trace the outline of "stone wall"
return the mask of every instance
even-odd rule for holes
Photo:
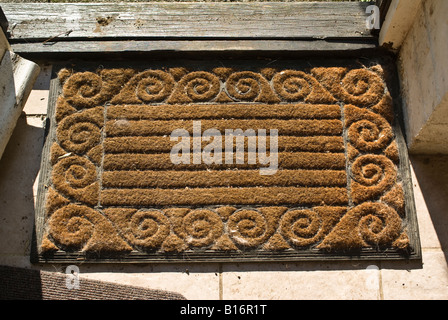
[[[412,154],[448,154],[448,43],[447,39],[448,29],[448,0],[423,0],[418,7],[416,15],[399,50],[398,57],[398,67],[401,81],[404,110],[404,121],[406,125],[407,140]],[[402,16],[397,12],[395,19],[409,19],[409,17]]]

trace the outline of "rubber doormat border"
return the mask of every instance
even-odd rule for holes
[[[407,150],[400,123],[402,118],[394,65],[386,58],[363,60],[276,60],[242,61],[226,60],[194,61],[147,61],[124,64],[115,62],[89,63],[81,62],[53,67],[54,73],[51,83],[46,141],[44,145],[36,211],[36,225],[31,258],[33,262],[105,262],[159,263],[176,262],[224,262],[330,260],[385,260],[422,259]],[[346,193],[336,199],[323,188],[315,188],[316,193],[304,195],[304,203],[286,200],[277,204],[278,196],[266,191],[266,197],[255,200],[256,193],[246,187],[248,193],[236,200],[227,192],[216,198],[204,196],[192,204],[179,193],[171,197],[143,194],[144,203],[132,209],[132,197],[126,198],[128,191],[121,193],[119,187],[101,195],[102,188],[82,175],[89,172],[101,177],[102,183],[107,186],[103,165],[105,159],[102,144],[109,135],[126,136],[127,129],[119,125],[122,115],[138,120],[146,105],[165,106],[156,116],[162,119],[176,113],[180,119],[183,105],[194,106],[204,115],[209,107],[224,105],[242,107],[255,105],[260,119],[269,118],[272,111],[280,119],[291,112],[289,106],[298,106],[306,114],[309,106],[332,107],[344,129],[339,134],[344,144],[342,165],[347,172]],[[285,133],[307,139],[316,134],[314,125],[303,125],[299,122],[294,127],[281,128]],[[401,225],[394,235],[394,244],[381,242],[381,233],[387,223],[397,224],[399,215]],[[315,124],[329,136],[337,136],[333,125],[322,114],[303,121],[323,121]],[[168,129],[137,125],[137,131],[143,136],[163,136]],[[142,239],[144,232],[154,236],[154,221],[165,226],[163,240]],[[392,165],[398,170],[391,181],[388,172],[376,172],[379,166],[385,170]],[[378,178],[388,191],[384,194],[370,185]],[[291,162],[285,161],[278,165],[295,169],[296,158]],[[106,228],[95,229],[95,223],[105,220],[110,225]],[[344,241],[345,228],[352,228],[351,239]],[[285,148],[308,148],[301,142]],[[67,80],[78,89],[73,92],[66,86]],[[122,77],[114,90],[111,80]],[[320,213],[334,210],[332,214],[323,219]],[[133,230],[129,223],[134,218],[135,227],[148,229]],[[123,144],[110,142],[111,148],[119,148]],[[72,230],[83,225],[90,231]],[[196,227],[186,230],[186,220]],[[80,214],[75,220],[70,218],[74,211]],[[217,124],[204,116],[204,123]],[[88,118],[89,123],[75,127],[77,122],[82,123]],[[221,183],[219,176],[213,182],[219,187]],[[114,122],[107,117],[116,112]],[[83,133],[96,131],[97,137]],[[168,179],[168,187],[178,182]],[[403,201],[392,200],[398,194]],[[139,104],[143,109],[128,108]],[[291,188],[291,194],[302,190]],[[292,228],[284,226],[287,219]],[[67,179],[75,183],[67,186]],[[392,114],[386,109],[393,106]],[[366,241],[377,244],[367,246]],[[65,126],[67,131],[56,129]],[[165,201],[179,202],[172,205]],[[337,227],[344,220],[344,226]]]

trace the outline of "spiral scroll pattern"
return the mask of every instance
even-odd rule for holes
[[[56,187],[59,189],[67,189],[65,188],[75,189],[84,188],[94,183],[97,179],[97,173],[95,165],[87,159],[82,157],[75,156],[73,157],[65,158],[60,160],[53,168],[53,175],[58,179],[53,179]]]
[[[232,240],[238,245],[243,247],[252,248],[256,247],[262,244],[271,237],[273,232],[271,230],[268,222],[263,214],[257,210],[244,209],[235,212],[228,220],[228,227]]]
[[[136,83],[136,93],[138,98],[145,103],[158,102],[164,101],[167,97],[171,94],[174,87],[174,80],[170,74],[159,70],[147,70],[135,76],[134,79],[131,79],[130,83]]]
[[[309,80],[310,76],[301,71],[285,70],[275,75],[273,79],[274,87],[275,91],[280,97],[287,101],[298,101],[303,100],[311,93],[312,89],[312,85]]]
[[[322,221],[317,212],[310,210],[291,210],[284,215],[280,223],[280,228],[282,236],[295,246],[300,247],[306,247],[316,242],[322,227]]]
[[[367,69],[355,69],[350,71],[342,78],[341,85],[340,96],[344,99],[346,103],[350,103],[361,106],[377,104],[384,95],[385,89],[383,82],[377,74]]]
[[[74,115],[67,117],[63,120],[61,122],[57,132],[57,137],[61,146],[66,150],[73,153],[82,154],[86,153],[95,146],[99,144],[101,140],[101,129],[95,121],[91,119],[79,116],[79,114],[74,114]]]
[[[366,155],[360,157],[356,159],[352,166],[352,171],[354,179],[356,182],[364,186],[384,186],[394,184],[396,176],[394,168],[394,164],[387,157],[379,155]]]
[[[59,246],[68,248],[72,250],[81,250],[93,236],[95,227],[95,216],[97,213],[92,209],[88,207],[70,204],[58,210],[53,213],[49,222],[49,234]]]
[[[73,156],[61,159],[53,166],[52,181],[56,190],[67,197],[73,198],[83,203],[93,205],[97,203],[99,195],[99,186],[97,181],[98,177],[97,170],[94,164],[86,158],[78,156]]]
[[[185,94],[191,101],[196,102],[202,102],[209,101],[213,99],[219,94],[220,88],[220,83],[219,78],[211,73],[207,72],[200,71],[196,71],[187,74],[179,81],[178,86],[181,91],[181,94]]]
[[[401,229],[401,219],[394,209],[384,204],[378,203],[366,203],[359,206],[354,209],[355,213],[359,216],[359,231],[363,239],[367,244],[375,246],[389,246],[393,240],[394,240],[400,235]]]
[[[204,210],[194,210],[189,212],[183,219],[183,223],[184,239],[188,245],[195,247],[205,247],[214,243],[223,233],[223,223],[218,214],[210,210]]]
[[[155,210],[141,210],[132,215],[129,221],[129,227],[133,236],[133,244],[138,247],[144,248],[146,250],[159,248],[170,232],[170,227],[168,219],[161,211]]]
[[[227,92],[232,99],[239,101],[251,102],[260,100],[264,100],[268,99],[271,92],[271,88],[268,82],[264,77],[257,73],[249,71],[242,71],[240,72],[236,72],[231,74],[227,80],[226,84],[226,88]]]
[[[396,182],[397,172],[396,174],[396,169],[392,161],[385,156],[369,154],[370,155],[359,156],[354,162],[351,167],[352,173],[351,196],[355,204],[358,204],[366,200],[373,199],[380,196],[392,187]]]
[[[63,87],[63,93],[65,98],[74,106],[78,108],[87,108],[100,105],[105,102],[106,97],[101,94],[103,83],[101,77],[97,74],[92,72],[83,72],[77,73],[68,78]]]
[[[352,145],[357,149],[364,152],[372,152],[385,149],[392,142],[393,138],[393,133],[390,125],[384,120],[379,118],[373,121],[367,119],[358,121],[354,123],[349,127],[348,132],[348,138]]]

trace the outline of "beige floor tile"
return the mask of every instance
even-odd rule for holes
[[[448,299],[448,271],[446,255],[440,250],[423,250],[423,268],[418,268],[408,269],[404,266],[397,268],[397,264],[387,263],[383,262],[381,270],[383,296],[385,300],[417,300]]]
[[[47,114],[50,81],[51,77],[52,67],[51,65],[42,65],[40,74],[37,78],[32,90],[28,98],[23,111],[28,115],[34,115]]]
[[[371,300],[380,299],[380,284],[379,269],[374,263],[360,262],[315,263],[305,262],[306,263],[270,264],[242,264],[229,266],[223,265],[223,298],[232,300],[236,299],[275,300]]]
[[[413,171],[413,177],[414,193],[418,219],[420,237],[423,248],[441,248],[448,251],[448,218],[447,214],[448,202],[448,156],[412,156],[411,160]]]
[[[425,177],[421,175],[417,178],[413,167],[411,167],[412,179],[414,196],[418,222],[419,235],[422,248],[441,248],[441,244],[440,242],[430,214],[419,182],[425,179]],[[417,168],[419,165],[418,160],[414,159],[413,162]]]

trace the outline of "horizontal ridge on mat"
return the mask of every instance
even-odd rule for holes
[[[277,105],[255,104],[207,104],[203,105],[199,104],[189,105],[164,105],[116,105],[108,106],[107,111],[107,118],[114,119],[141,120],[141,119],[154,120],[189,119],[219,119],[223,118],[246,119],[292,119],[296,118],[303,119],[339,119],[341,116],[341,110],[339,105],[326,105],[292,104]]]
[[[119,154],[104,154],[103,169],[105,170],[190,170],[194,171],[210,169],[214,170],[225,169],[232,169],[236,168],[241,169],[258,169],[261,164],[249,164],[246,162],[243,164],[225,164],[223,155],[223,164],[172,164],[169,153],[159,154],[143,154],[121,153]],[[346,163],[345,153],[300,153],[280,152],[278,155],[278,169],[331,169],[336,170],[341,169],[345,169]],[[247,159],[247,153],[245,153],[245,159]]]
[[[125,153],[123,152],[133,153],[170,152],[175,145],[179,143],[182,139],[170,141],[170,137],[152,136],[154,137],[109,137],[104,140],[105,153]],[[278,136],[278,151],[294,151],[317,152],[344,152],[344,147],[343,137],[338,136],[317,136],[307,137],[285,136]],[[270,148],[270,137],[267,135],[265,144],[268,151]],[[212,141],[202,141],[201,148],[203,148]],[[247,150],[248,140],[245,136],[244,141],[244,149]],[[190,150],[193,150],[193,139],[190,139]],[[222,147],[225,148],[225,137],[222,137]],[[232,145],[236,145],[236,140],[234,137]]]
[[[256,170],[247,171],[231,170],[225,171],[206,171],[202,172],[186,171],[109,171],[103,172],[102,179],[102,186],[105,188],[140,188],[144,187],[159,188],[211,187],[241,187],[274,186],[326,186],[330,187],[335,186],[339,187],[346,186],[347,182],[347,176],[345,171],[337,171],[281,170],[272,175],[262,175]]]
[[[202,132],[208,129],[216,129],[224,135],[226,129],[240,129],[244,131],[248,129],[253,129],[257,135],[259,129],[266,129],[266,135],[269,135],[269,129],[277,129],[279,135],[306,135],[304,136],[328,135],[333,136],[342,134],[342,120],[289,120],[267,119],[265,120],[200,120]],[[106,122],[106,133],[107,137],[120,136],[145,136],[170,135],[175,129],[186,129],[191,135],[193,132],[193,120],[186,121],[178,120],[168,121],[170,120],[122,120],[110,120]]]
[[[101,205],[106,206],[165,206],[188,205],[273,205],[279,206],[284,205],[348,205],[348,196],[346,188],[330,188],[270,187],[262,188],[258,187],[252,188],[204,188],[182,189],[106,189],[101,191]]]

